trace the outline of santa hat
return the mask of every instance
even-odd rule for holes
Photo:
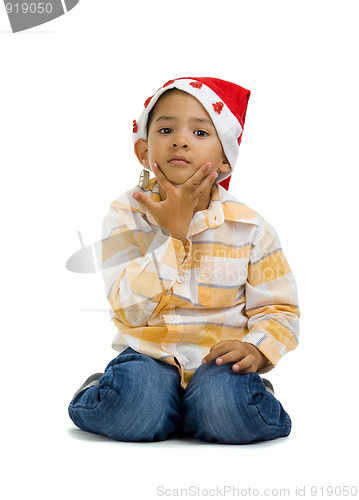
[[[233,83],[214,78],[194,78],[186,77],[168,81],[152,96],[145,101],[144,105],[144,109],[139,119],[133,121],[133,142],[142,139],[147,140],[147,125],[149,113],[154,106],[161,95],[168,90],[174,88],[187,92],[198,100],[209,114],[216,129],[219,138],[222,144],[224,152],[232,169],[228,172],[218,172],[217,182],[228,190],[229,181],[237,159],[239,146],[241,141],[248,101],[250,96],[250,91]]]

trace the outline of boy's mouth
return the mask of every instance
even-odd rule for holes
[[[169,163],[175,165],[180,165],[178,166],[184,165],[188,165],[189,163],[189,162],[186,158],[182,156],[177,155],[175,156],[169,160]]]

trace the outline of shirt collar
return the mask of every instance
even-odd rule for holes
[[[239,201],[215,182],[211,191],[211,196],[209,205],[207,209],[197,212],[192,219],[189,234],[190,236],[208,228],[214,228],[219,226],[225,221],[248,223],[258,225],[257,214],[251,209]],[[152,224],[158,225],[152,214],[132,197],[133,192],[138,191],[138,185],[136,187],[116,199],[111,205],[118,208],[135,211],[145,215]],[[158,184],[156,178],[152,178],[149,182],[148,187],[141,190],[154,201],[159,202],[161,201]]]

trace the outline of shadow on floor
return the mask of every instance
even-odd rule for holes
[[[216,443],[207,443],[194,438],[186,437],[172,437],[164,441],[152,442],[120,442],[105,436],[84,431],[74,426],[67,429],[67,432],[70,438],[82,441],[92,442],[107,443],[113,445],[119,445],[144,446],[169,447],[200,446],[233,447],[237,446],[241,448],[247,447],[254,448],[264,448],[278,446],[283,444],[289,440],[289,437],[280,438],[275,440],[263,442],[259,442],[241,445],[232,445]]]

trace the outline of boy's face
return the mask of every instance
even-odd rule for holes
[[[156,162],[169,180],[175,184],[182,184],[192,176],[204,163],[209,162],[219,171],[227,171],[231,168],[224,154],[223,149],[215,128],[209,115],[200,102],[189,94],[178,90],[174,90],[163,95],[156,104],[152,112],[147,141],[138,140],[134,148],[140,161],[147,167]]]

